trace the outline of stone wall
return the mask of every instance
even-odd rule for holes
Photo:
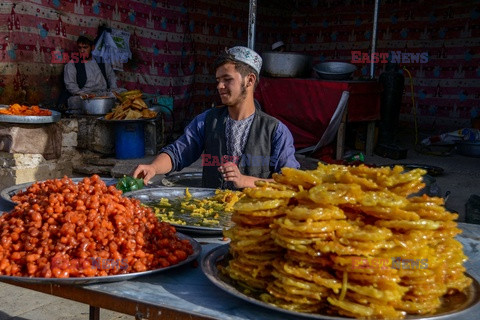
[[[71,177],[81,175],[91,175],[95,173],[106,176],[121,176],[125,174],[130,174],[138,163],[148,163],[164,143],[164,137],[160,120],[146,122],[145,133],[146,158],[142,159],[120,160],[114,158],[115,146],[115,134],[113,125],[100,120],[96,117],[88,116],[79,116],[71,118],[63,118],[54,126],[59,126],[61,130],[61,153],[59,159],[47,160],[40,154],[29,154],[0,151],[0,190],[11,186],[28,182],[39,181],[67,176]],[[33,144],[40,138],[33,136],[27,139]],[[120,163],[120,172],[113,169]]]
[[[47,160],[40,154],[24,154],[18,153],[0,152],[0,189],[27,182],[38,181],[55,178],[60,178],[66,175],[71,177],[73,166],[77,163],[81,162],[81,155],[77,148],[78,122],[76,119],[62,119],[56,125],[60,126],[62,131],[62,141],[61,154],[59,159]],[[37,137],[32,137],[31,141],[34,143]]]
[[[77,133],[77,148],[99,153],[103,155],[112,155],[115,150],[115,138],[113,125],[105,122],[98,119],[98,116],[89,116],[83,115],[75,118],[78,124]]]

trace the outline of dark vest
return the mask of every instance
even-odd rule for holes
[[[245,175],[263,178],[271,178],[274,168],[270,164],[270,158],[272,150],[272,143],[278,124],[278,120],[257,109],[253,120],[251,126],[244,152],[238,164],[240,172]],[[207,113],[205,123],[205,146],[204,155],[209,155],[204,158],[210,161],[203,166],[203,176],[202,183],[203,187],[214,188],[221,188],[223,184],[223,180],[218,168],[224,156],[228,157],[226,143],[225,128],[228,115],[228,108],[225,106],[213,108]]]
[[[77,62],[79,63],[75,63],[76,73],[76,77],[77,83],[80,89],[84,87],[87,80],[85,65],[83,62]],[[105,65],[106,64],[97,62],[97,66],[98,65],[105,80],[107,85],[107,89],[109,89],[109,85],[108,78],[107,78]]]

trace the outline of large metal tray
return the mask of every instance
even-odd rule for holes
[[[180,186],[191,187],[202,187],[202,172],[186,172],[184,173],[175,173],[167,175],[161,179],[160,183],[164,186],[169,187],[176,187]]]
[[[144,204],[160,200],[162,198],[166,198],[170,200],[185,197],[185,187],[160,187],[158,188],[152,188],[139,190],[125,193],[124,196],[136,198]],[[179,231],[190,234],[201,235],[221,235],[223,231],[223,227],[207,227],[188,225],[182,225],[171,223]],[[216,189],[206,188],[188,188],[191,195],[195,198],[205,198],[214,195]]]
[[[26,183],[20,184],[5,188],[0,193],[0,197],[7,201],[8,202],[16,206],[16,202],[12,201],[11,198],[16,194],[21,191],[24,191],[35,182],[28,182]],[[107,186],[116,184],[118,179],[114,178],[101,178],[106,184]],[[71,180],[76,183],[77,183],[84,179],[85,178],[72,178]]]
[[[12,123],[31,124],[36,124],[53,123],[58,122],[61,118],[61,113],[53,110],[49,110],[53,113],[51,116],[24,116],[8,115],[0,114],[0,122]],[[0,109],[8,108],[8,105],[0,105]]]
[[[208,252],[203,258],[201,262],[202,271],[212,283],[221,289],[239,298],[251,303],[273,310],[281,312],[298,317],[314,319],[333,320],[348,320],[353,319],[347,317],[298,312],[285,309],[279,307],[262,301],[251,296],[247,295],[240,291],[233,281],[228,277],[219,272],[216,264],[221,264],[226,266],[231,257],[229,251],[229,245],[227,244],[215,248]],[[480,285],[478,281],[472,277],[473,282],[471,286],[467,289],[465,293],[458,293],[449,297],[449,299],[444,301],[444,305],[435,314],[429,315],[421,315],[417,316],[409,315],[405,319],[445,320],[449,319],[456,315],[465,314],[472,308],[480,303]],[[470,319],[478,318],[476,314],[471,314]]]
[[[177,264],[168,267],[145,271],[118,275],[105,276],[76,278],[51,278],[29,277],[7,276],[0,276],[0,280],[7,280],[24,283],[53,284],[85,285],[87,284],[102,283],[125,281],[141,276],[150,275],[176,268],[189,263],[197,258],[201,252],[201,245],[194,239],[186,235],[180,233],[176,233],[181,240],[185,239],[189,240],[192,245],[194,252],[184,260]]]

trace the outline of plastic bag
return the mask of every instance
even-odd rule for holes
[[[421,144],[426,146],[430,145],[441,144],[454,144],[459,141],[468,141],[472,142],[476,141],[480,141],[480,130],[471,128],[465,128],[443,134],[429,137],[421,141]]]
[[[118,180],[117,185],[116,183],[116,188],[124,193],[128,192],[143,189],[144,185],[143,179],[139,178],[132,178],[134,177],[124,175],[124,177]]]
[[[129,44],[130,33],[122,30],[116,29],[112,29],[112,32],[103,31],[97,41],[95,48],[92,52],[93,57],[95,58],[97,62],[102,62],[107,63],[118,66],[121,66],[122,63],[126,63],[132,56],[130,49]]]

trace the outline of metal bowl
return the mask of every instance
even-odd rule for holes
[[[83,112],[84,114],[95,115],[104,115],[110,112],[115,104],[115,98],[113,97],[110,97],[106,98],[98,98],[84,99],[83,102]]]
[[[461,141],[456,143],[457,149],[458,152],[463,155],[467,156],[476,157],[480,157],[480,142]]]
[[[296,53],[288,52],[265,52],[262,54],[263,64],[262,69],[264,74],[268,76],[275,77],[307,77],[310,75],[312,62],[312,57],[308,55]]]
[[[314,70],[318,76],[320,78],[328,80],[349,80],[354,72],[357,68],[355,65],[349,63],[341,62],[324,62],[314,66]]]

